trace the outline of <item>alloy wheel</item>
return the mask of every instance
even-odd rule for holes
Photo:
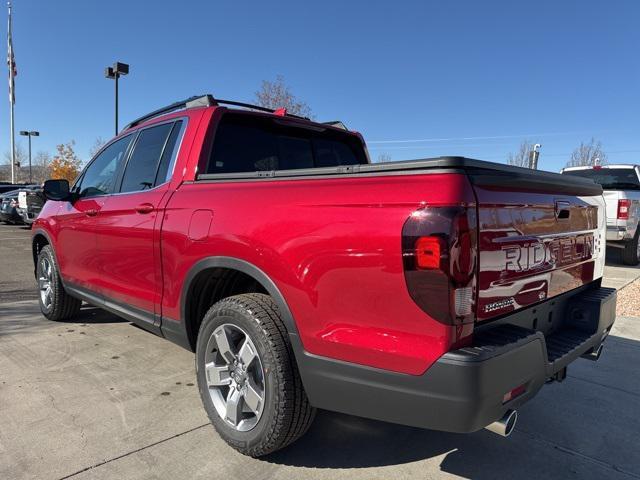
[[[53,278],[53,271],[51,263],[49,259],[44,257],[40,260],[38,276],[38,282],[40,297],[43,306],[47,309],[51,307],[53,300],[52,284]]]
[[[263,367],[255,345],[248,334],[236,325],[224,324],[216,328],[208,341],[205,356],[205,370],[207,385],[210,397],[219,416],[231,427],[239,431],[248,431],[255,427],[261,417],[263,411],[265,398],[265,379]]]

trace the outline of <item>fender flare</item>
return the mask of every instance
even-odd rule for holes
[[[290,337],[299,338],[296,324],[290,309],[284,297],[274,282],[263,270],[249,262],[235,257],[219,256],[210,256],[202,259],[196,262],[189,270],[184,280],[181,292],[180,307],[181,322],[184,329],[184,332],[188,339],[188,330],[186,322],[186,307],[189,291],[194,280],[198,274],[207,269],[212,268],[226,268],[239,271],[251,277],[264,287],[264,288],[276,303],[280,312],[283,321]]]
[[[34,249],[36,237],[40,235],[44,237],[51,248],[55,261],[60,269],[60,264],[57,258],[56,250],[55,245],[51,237],[47,231],[41,228],[38,228],[34,230],[33,229],[31,238],[32,254],[34,266],[34,276],[36,275],[37,263],[37,259]],[[60,275],[61,279],[62,281],[62,275]],[[63,283],[64,286],[64,280]]]

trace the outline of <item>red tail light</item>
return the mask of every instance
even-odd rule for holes
[[[618,201],[617,218],[620,219],[625,220],[629,218],[629,214],[630,200],[626,199],[620,199]]]
[[[423,270],[430,269],[440,269],[441,265],[440,264],[444,247],[442,238],[433,236],[427,236],[416,239],[415,250],[416,267]]]
[[[476,279],[477,245],[477,225],[475,207],[447,206],[445,207],[428,207],[414,212],[405,223],[402,234],[403,263],[408,291],[419,307],[436,320],[449,325],[472,322],[474,318]]]

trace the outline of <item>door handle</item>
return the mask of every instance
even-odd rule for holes
[[[144,203],[139,205],[135,208],[138,213],[143,214],[147,214],[153,211],[154,209],[153,205],[149,203]]]
[[[97,215],[98,211],[97,209],[89,209],[85,211],[85,214],[90,217],[93,217]]]
[[[555,210],[556,218],[559,219],[568,219],[570,216],[570,208],[571,206],[569,202],[560,201],[556,201],[555,204]]]

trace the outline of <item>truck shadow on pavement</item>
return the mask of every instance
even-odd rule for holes
[[[640,268],[640,266],[632,266],[623,264],[622,255],[623,250],[618,248],[612,247],[607,247],[605,261],[605,265],[609,266],[629,268]]]
[[[60,323],[77,323],[96,324],[119,323],[127,323],[128,320],[115,315],[100,308],[84,304],[79,314],[73,318],[59,322]]]
[[[52,328],[61,324],[96,324],[119,323],[127,322],[128,321],[98,308],[86,305],[83,306],[79,314],[73,318],[64,321],[54,322],[47,320],[40,312],[38,304],[32,301],[19,302],[0,304],[0,337],[7,335],[19,333],[27,333],[31,331],[38,331],[48,327]]]
[[[265,460],[275,464],[323,469],[352,469],[393,466],[428,460],[439,462],[440,470],[467,478],[489,479],[522,477],[527,478],[640,478],[640,459],[637,454],[637,433],[640,429],[637,408],[640,403],[640,375],[636,367],[640,361],[640,342],[612,335],[607,341],[605,351],[598,362],[580,361],[569,369],[569,376],[565,382],[546,385],[533,400],[519,409],[520,418],[513,435],[505,439],[484,430],[471,434],[452,434],[402,426],[324,411],[319,412],[309,432],[301,439],[286,449],[267,456]],[[395,477],[399,471],[393,470]]]
[[[332,469],[363,469],[379,467],[393,467],[427,461],[430,465],[429,472],[433,473],[433,461],[439,463],[440,470],[463,477],[479,479],[514,478],[514,473],[519,469],[516,464],[528,463],[532,467],[529,455],[561,465],[567,461],[559,455],[542,455],[540,446],[530,451],[522,446],[523,441],[529,444],[531,436],[516,431],[510,439],[504,439],[484,431],[471,434],[454,434],[407,427],[322,411],[305,437],[283,451],[277,452],[266,459],[270,462],[300,467]],[[410,469],[415,475],[415,466]],[[396,476],[399,470],[393,469]]]

